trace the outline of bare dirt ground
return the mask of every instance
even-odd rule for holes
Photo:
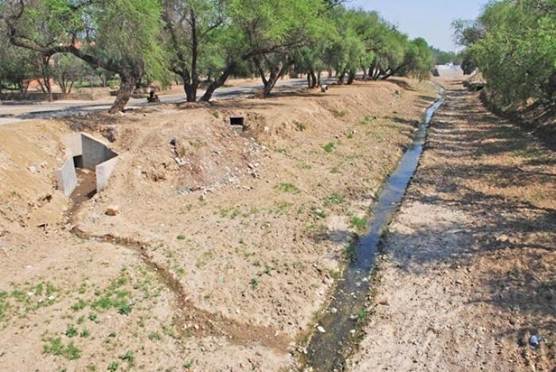
[[[313,314],[320,308],[341,269],[348,240],[365,225],[366,212],[388,174],[394,169],[422,114],[436,95],[433,85],[400,79],[391,81],[332,87],[326,95],[316,91],[279,96],[269,99],[230,100],[212,105],[164,105],[120,116],[96,114],[85,117],[48,120],[2,126],[0,130],[0,363],[3,370],[125,370],[266,371],[295,369],[298,345],[313,327]],[[62,139],[74,129],[112,140],[111,146],[121,157],[107,189],[75,209],[54,185],[53,170],[63,162]],[[228,126],[229,115],[244,115],[247,129],[240,134]],[[109,207],[119,210],[115,217],[104,214]]]
[[[376,291],[365,336],[356,355],[351,358],[349,370],[358,371],[394,370],[399,371],[472,371],[476,370],[525,371],[554,371],[556,365],[556,155],[518,127],[487,112],[479,102],[477,94],[463,90],[460,82],[447,82],[447,102],[434,119],[430,130],[427,148],[407,196],[387,236],[375,286]],[[532,335],[541,336],[539,347],[532,347],[529,342]]]

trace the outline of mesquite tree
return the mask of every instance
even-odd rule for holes
[[[44,59],[57,54],[71,54],[95,68],[99,67],[119,75],[120,85],[115,101],[110,109],[111,113],[123,111],[137,84],[143,77],[163,79],[165,74],[165,58],[160,44],[161,18],[161,9],[158,0],[85,0],[81,1],[63,0],[7,0],[1,16],[7,29],[9,40],[13,45],[38,52]]]
[[[164,0],[163,4],[164,34],[170,57],[170,69],[182,79],[187,101],[194,102],[197,98],[197,90],[199,86],[201,73],[209,74],[212,59],[216,57],[218,52],[214,47],[217,42],[217,30],[224,25],[225,17],[225,0]]]
[[[504,0],[489,3],[478,20],[473,22],[459,21],[454,24],[457,40],[463,45],[467,46],[465,63],[468,70],[476,65],[483,75],[487,82],[486,90],[492,102],[502,108],[516,109],[532,100],[548,107],[556,107],[556,3],[552,0]]]

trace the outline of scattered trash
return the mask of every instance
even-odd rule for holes
[[[326,331],[322,326],[318,326],[317,329],[320,333],[325,333]]]
[[[541,340],[542,342],[542,337],[537,335],[532,335],[529,340],[529,345],[534,348],[537,348],[540,344]]]

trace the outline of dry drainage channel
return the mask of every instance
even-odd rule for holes
[[[427,109],[412,143],[403,156],[395,172],[390,176],[373,209],[373,218],[370,223],[368,233],[357,241],[354,254],[337,285],[333,294],[331,302],[323,312],[318,322],[318,327],[309,342],[304,363],[309,366],[315,371],[340,371],[345,369],[345,356],[349,354],[357,339],[354,333],[360,314],[365,314],[365,303],[370,291],[369,281],[374,268],[378,245],[385,227],[389,224],[403,197],[411,179],[415,173],[426,139],[427,130],[434,114],[444,102],[442,95]]]

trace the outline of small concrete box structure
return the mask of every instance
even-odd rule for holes
[[[96,192],[100,191],[106,187],[109,179],[117,163],[117,154],[109,148],[106,144],[85,133],[80,133],[66,137],[64,143],[67,149],[66,158],[63,165],[56,172],[56,176],[58,187],[67,196],[71,195],[78,183],[77,177],[76,168],[83,168],[95,171],[96,181]]]

